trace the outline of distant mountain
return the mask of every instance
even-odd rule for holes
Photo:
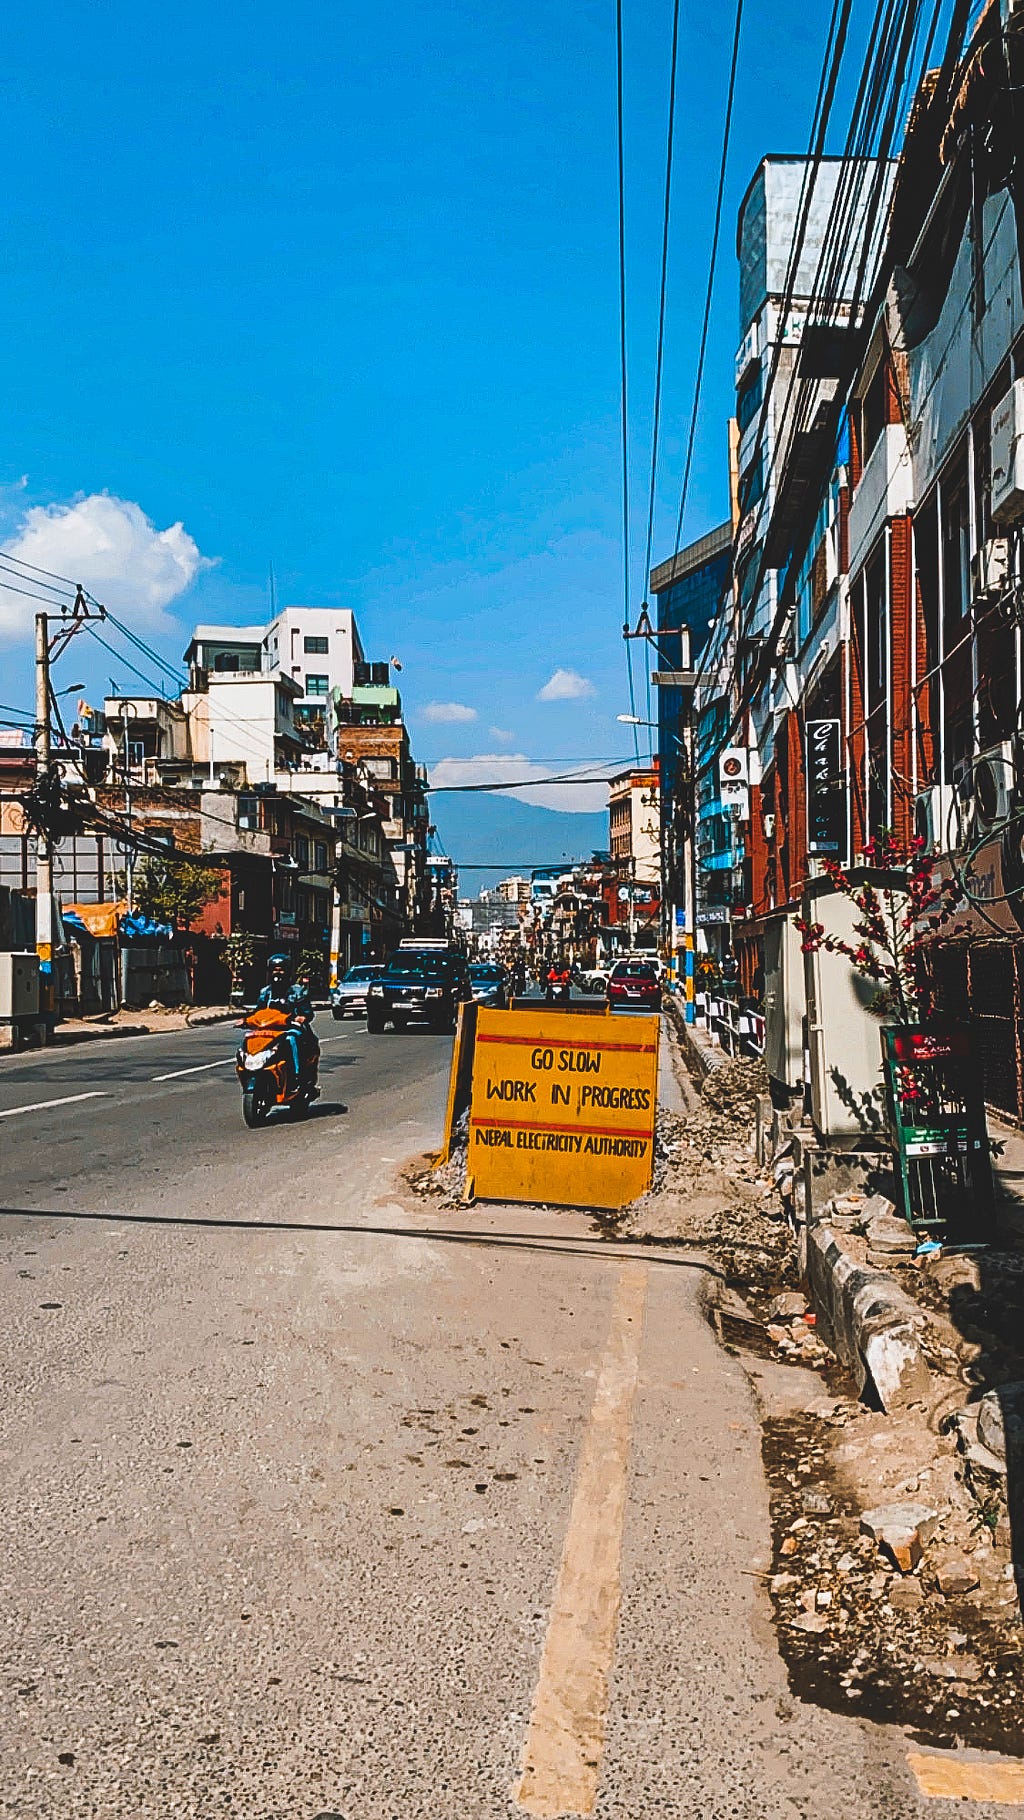
[[[437,825],[439,843],[460,868],[460,896],[476,896],[480,890],[514,871],[528,876],[531,866],[555,865],[588,858],[593,851],[608,848],[608,819],[604,813],[570,813],[536,806],[499,794],[480,792],[439,796],[431,800],[431,814]]]

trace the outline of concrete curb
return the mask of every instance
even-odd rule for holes
[[[681,1005],[672,995],[666,995],[662,1003],[666,1017],[671,1021],[672,1033],[681,1051],[688,1070],[699,1086],[716,1070],[730,1059],[724,1051],[713,1045],[706,1038],[707,1046],[699,1039],[704,1033],[698,1033],[695,1026],[687,1024]]]
[[[150,1034],[150,1027],[144,1024],[109,1027],[99,1027],[91,1029],[63,1032],[60,1025],[56,1027],[52,1041],[44,1046],[50,1050],[67,1046]],[[25,1049],[14,1052],[20,1057],[38,1051]]]
[[[856,1261],[843,1247],[840,1235],[824,1220],[809,1227],[806,1237],[806,1274],[812,1302],[818,1315],[821,1337],[855,1376],[859,1393],[871,1385],[886,1413],[926,1398],[931,1386],[931,1373],[918,1341],[918,1329],[926,1317],[891,1275]]]

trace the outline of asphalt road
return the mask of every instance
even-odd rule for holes
[[[205,1820],[224,1814],[255,1820],[504,1820],[517,1814],[764,1820],[1005,1813],[1006,1809],[918,1797],[903,1734],[805,1707],[788,1692],[760,1583],[769,1532],[755,1411],[741,1365],[717,1348],[699,1309],[700,1263],[674,1254],[611,1251],[581,1215],[495,1207],[443,1213],[407,1193],[399,1168],[438,1140],[450,1042],[425,1035],[383,1036],[321,1018],[324,1097],[309,1122],[245,1130],[225,1026],[0,1061],[0,1180],[3,1189],[0,1450],[4,1646],[0,1674],[0,1812],[37,1820]]]

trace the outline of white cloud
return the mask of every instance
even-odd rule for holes
[[[24,515],[16,532],[1,545],[4,553],[82,584],[92,595],[141,629],[165,633],[174,625],[164,610],[189,587],[201,570],[213,566],[179,522],[159,531],[138,504],[105,493],[89,495],[68,504],[31,507]],[[0,638],[15,640],[28,634],[38,602],[0,591]]]
[[[432,723],[467,723],[477,720],[477,711],[468,705],[457,702],[428,702],[422,710],[422,719]]]
[[[540,786],[523,789],[509,788],[500,792],[532,805],[571,812],[602,812],[607,808],[608,793],[606,780],[544,784],[543,780],[577,771],[593,772],[598,766],[566,761],[562,764],[540,765],[523,754],[482,754],[463,759],[447,757],[430,767],[430,783],[433,788],[490,783],[502,786],[541,779]],[[439,799],[437,813],[442,813]]]
[[[571,668],[557,668],[548,681],[538,692],[537,699],[544,702],[576,700],[587,698],[595,693],[594,686],[590,681]]]
[[[513,732],[492,725],[489,729],[490,736],[503,744],[511,743],[516,737]]]

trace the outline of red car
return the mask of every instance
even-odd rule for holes
[[[651,963],[637,960],[620,960],[613,967],[606,989],[607,1002],[611,1010],[630,1008],[656,1012],[660,1012],[662,997],[661,986],[657,970]]]

